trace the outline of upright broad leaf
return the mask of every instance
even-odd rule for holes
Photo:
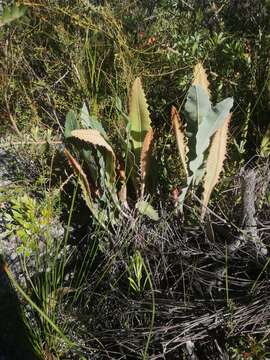
[[[140,164],[141,180],[141,198],[143,197],[145,188],[145,182],[148,175],[150,165],[151,153],[151,146],[153,138],[153,130],[154,129],[150,128],[145,136],[141,152]]]
[[[195,85],[190,87],[185,105],[186,127],[186,131],[188,139],[188,147],[189,149],[188,154],[188,158],[189,162],[197,158],[196,145],[196,136],[200,125],[206,118],[211,109],[211,103],[207,94],[202,87]]]
[[[81,126],[84,128],[91,128],[90,115],[87,107],[85,102],[84,101],[80,114],[80,118]]]
[[[209,99],[208,93],[199,85],[193,85],[189,90],[185,107],[185,111],[187,118],[187,134],[189,138],[188,144],[189,150],[188,154],[190,175],[193,183],[197,184],[201,179],[203,172],[201,168],[203,164],[205,153],[209,145],[211,137],[218,128],[222,127],[233,105],[233,98],[227,98],[213,107]]]
[[[208,85],[206,81],[206,76],[198,66],[197,71],[197,77],[194,85],[191,86],[188,92],[185,108],[185,113],[187,125],[186,130],[188,141],[188,151],[187,155],[188,159],[188,174],[187,183],[179,198],[179,206],[182,211],[186,194],[191,185],[198,185],[204,176],[205,170],[204,164],[206,156],[206,151],[209,146],[211,137],[218,129],[222,128],[228,116],[233,105],[233,98],[228,98],[222,101],[213,107],[209,98]],[[199,85],[200,82],[203,86]]]
[[[210,98],[211,94],[209,88],[209,81],[208,81],[206,72],[201,63],[200,62],[196,65],[195,66],[193,72],[193,80],[192,85],[198,85],[202,87],[208,94]]]
[[[148,106],[144,92],[142,86],[140,78],[136,78],[133,84],[130,95],[129,102],[129,108],[130,130],[130,135],[135,157],[136,164],[139,168],[141,151],[143,146],[144,139],[147,133],[151,127],[151,122],[150,115],[148,110]]]
[[[229,123],[231,117],[230,113],[225,120],[223,126],[217,130],[213,137],[210,148],[206,164],[206,168],[203,187],[204,187],[203,198],[203,205],[202,209],[201,218],[203,219],[205,214],[208,203],[212,192],[219,179],[220,174],[223,168],[223,163],[225,158]]]
[[[180,116],[175,107],[173,106],[172,105],[171,114],[172,126],[176,137],[177,145],[181,160],[185,172],[187,176],[188,174],[186,162],[186,156],[187,150],[185,134],[182,122],[181,121]]]
[[[114,185],[116,175],[115,172],[115,160],[116,160],[114,152],[110,145],[107,142],[102,136],[99,132],[98,130],[92,129],[79,129],[77,130],[73,130],[71,133],[72,136],[80,140],[90,144],[99,146],[106,149],[107,154],[106,159],[106,166],[108,175],[111,185]]]
[[[108,137],[103,127],[101,122],[93,115],[90,115],[87,107],[85,103],[83,103],[83,106],[81,110],[80,117],[81,126],[84,128],[89,129],[94,129],[99,131],[106,141],[108,141]]]

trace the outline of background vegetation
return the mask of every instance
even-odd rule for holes
[[[0,22],[0,62],[1,154],[9,159],[6,165],[10,184],[0,187],[2,242],[12,244],[17,266],[11,260],[10,269],[27,321],[31,326],[34,346],[41,357],[51,359],[192,359],[190,351],[195,351],[197,358],[266,359],[269,352],[269,315],[265,309],[269,309],[269,280],[268,257],[258,256],[251,242],[246,242],[235,252],[230,252],[230,247],[242,234],[240,170],[250,168],[257,170],[256,206],[259,236],[268,250],[269,244],[269,229],[270,77],[270,1],[237,0],[148,0],[73,1],[50,0],[25,1],[16,2],[22,12],[14,21]],[[131,86],[137,77],[141,78],[148,103],[154,135],[153,153],[150,173],[154,174],[147,189],[154,189],[150,201],[159,214],[159,221],[155,222],[138,212],[135,205],[127,217],[115,220],[108,192],[100,199],[101,206],[109,215],[109,223],[104,227],[94,220],[85,204],[78,182],[63,152],[63,142],[83,167],[82,146],[65,139],[65,119],[82,119],[82,108],[87,109],[89,120],[101,123],[118,158],[122,155],[122,140],[126,131],[125,115],[129,113],[128,102]],[[205,222],[200,222],[200,204],[195,194],[190,194],[186,200],[184,217],[174,210],[174,197],[183,187],[183,172],[171,123],[171,106],[175,106],[182,115],[193,76],[193,68],[200,61],[207,71],[213,104],[232,96],[234,103],[225,170],[210,203],[211,213]],[[6,17],[3,8],[15,6],[12,1],[3,1],[2,19]],[[135,204],[136,194],[131,192],[129,202]],[[9,257],[11,250],[2,246]]]

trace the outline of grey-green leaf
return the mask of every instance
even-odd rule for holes
[[[192,181],[197,184],[201,180],[203,172],[201,168],[204,160],[205,152],[209,146],[211,138],[215,131],[222,126],[228,115],[233,105],[233,98],[228,98],[222,101],[213,107],[209,98],[209,94],[199,85],[192,85],[189,90],[185,107],[185,111],[187,119],[187,134],[189,138],[188,145],[189,150],[188,154],[190,175],[192,176]]]
[[[72,137],[71,132],[74,130],[78,129],[79,127],[76,115],[74,111],[72,110],[71,110],[67,113],[66,117],[64,133],[64,135],[66,139]]]
[[[87,107],[85,103],[83,103],[83,104],[80,115],[80,121],[83,128],[91,128],[91,124],[89,119],[90,117],[90,115]]]
[[[87,107],[85,103],[83,103],[83,106],[81,110],[80,117],[80,121],[83,128],[89,129],[93,129],[98,130],[103,137],[108,141],[108,137],[100,121],[94,115],[90,115]]]
[[[197,157],[196,148],[196,135],[198,131],[199,126],[203,121],[205,119],[211,108],[211,103],[208,95],[206,91],[202,87],[194,85],[190,87],[187,95],[187,99],[185,105],[185,113],[187,120],[187,124],[186,131],[188,138],[188,159],[190,163],[193,160]]]

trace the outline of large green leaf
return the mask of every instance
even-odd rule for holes
[[[139,168],[140,161],[140,157],[143,144],[145,137],[148,131],[151,127],[151,122],[150,115],[148,110],[148,106],[144,92],[142,86],[140,78],[136,78],[133,84],[131,91],[129,102],[129,108],[130,130],[130,135],[135,157],[136,164]]]
[[[233,98],[228,98],[213,106],[210,100],[208,91],[201,86],[197,84],[190,87],[189,89],[185,106],[186,125],[186,131],[188,138],[188,176],[186,185],[182,190],[179,200],[180,210],[183,211],[183,204],[189,187],[193,184],[197,186],[202,179],[205,172],[204,163],[211,138],[217,130],[221,128],[224,124],[229,115],[231,109],[233,105]]]

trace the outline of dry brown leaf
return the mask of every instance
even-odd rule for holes
[[[208,92],[209,98],[211,95],[211,93],[209,87],[209,83],[205,69],[204,69],[202,64],[199,61],[199,63],[195,65],[193,72],[193,80],[192,85],[199,85],[203,88]]]
[[[206,169],[203,186],[204,190],[203,195],[203,201],[202,206],[201,219],[203,219],[205,215],[207,206],[212,192],[219,179],[219,176],[223,168],[223,163],[225,159],[227,142],[228,132],[228,128],[231,117],[231,113],[230,113],[224,123],[222,127],[217,130],[213,137],[208,156],[206,164]]]
[[[128,208],[127,197],[127,190],[126,181],[125,166],[125,162],[121,159],[119,162],[118,176],[119,178],[120,185],[120,189],[118,192],[118,198],[125,207]]]
[[[111,160],[110,158],[111,164],[111,175],[110,173],[111,178],[111,182],[114,183],[115,179],[115,166],[116,158],[113,149],[103,137],[98,130],[94,129],[79,129],[71,131],[71,136],[72,136],[82,141],[105,148],[109,153],[111,156]]]
[[[186,161],[186,154],[187,150],[185,133],[184,132],[183,125],[181,121],[180,116],[175,107],[173,106],[172,105],[171,113],[171,117],[173,129],[176,137],[177,145],[181,160],[183,166],[185,171],[186,175],[188,175]]]
[[[106,150],[110,152],[114,158],[115,160],[115,155],[113,150],[111,147],[102,136],[98,130],[94,129],[79,129],[71,131],[71,135],[83,141],[106,148]]]
[[[145,188],[145,181],[147,176],[147,172],[149,168],[150,156],[151,151],[150,151],[153,138],[153,130],[154,129],[150,128],[145,136],[141,152],[140,162],[141,182],[141,197],[143,197]]]

